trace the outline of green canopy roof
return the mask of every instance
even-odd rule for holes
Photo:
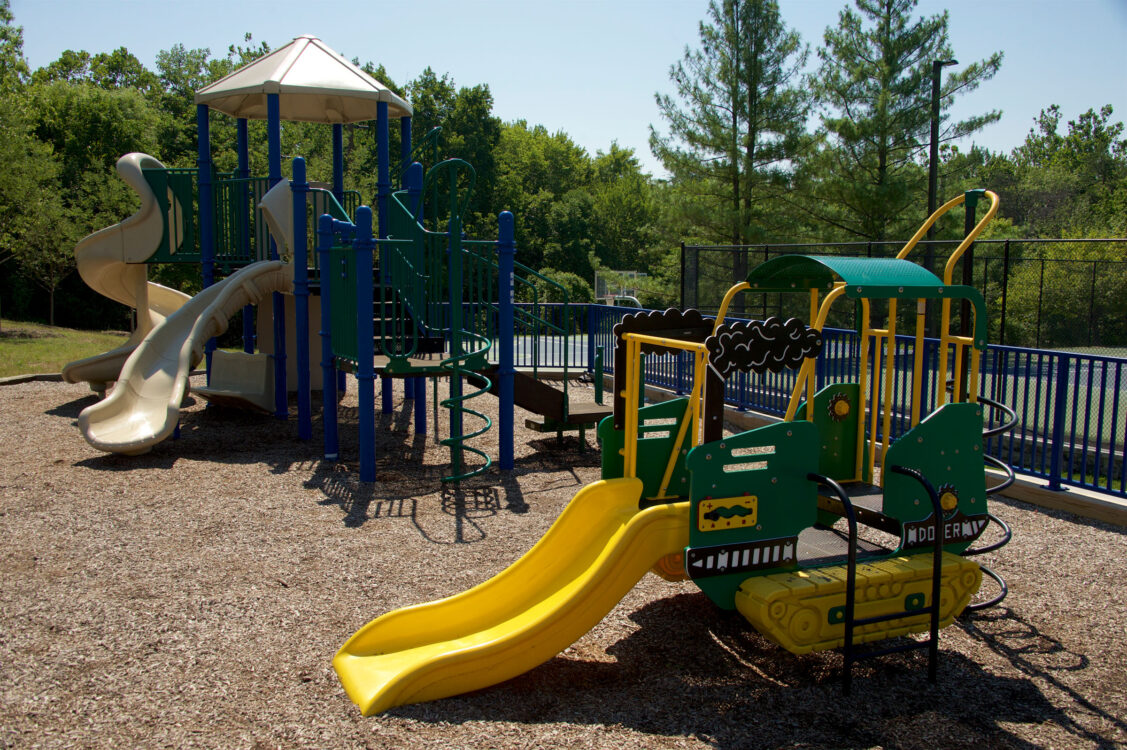
[[[975,348],[984,349],[986,345],[986,321],[984,300],[980,292],[972,287],[944,284],[940,278],[920,265],[904,259],[830,256],[780,255],[761,264],[749,271],[747,281],[755,292],[773,293],[807,291],[815,288],[825,293],[844,281],[846,296],[852,298],[905,299],[968,299],[975,308]]]

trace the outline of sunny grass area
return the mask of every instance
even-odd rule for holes
[[[107,351],[121,345],[129,336],[124,332],[105,332],[83,331],[4,319],[0,321],[0,378],[18,375],[59,373],[66,363]]]

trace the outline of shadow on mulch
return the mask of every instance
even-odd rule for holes
[[[1089,656],[1070,651],[1058,640],[1041,632],[1036,626],[1008,607],[999,607],[960,621],[960,625],[971,636],[1008,661],[1015,669],[1031,678],[1046,682],[1070,698],[1074,703],[1093,715],[1101,718],[1127,734],[1127,721],[1102,710],[1056,675],[1065,672],[1081,672],[1090,666]],[[1071,733],[1099,745],[1107,745],[1107,739],[1088,732],[1064,714],[1056,718]]]
[[[60,417],[73,420],[77,419],[80,412],[86,408],[96,403],[100,400],[99,396],[92,392],[85,396],[63,404],[54,407],[43,412],[50,416]]]
[[[927,683],[927,657],[919,652],[887,656],[854,667],[853,694],[845,698],[841,690],[842,656],[835,651],[794,656],[748,628],[738,614],[720,611],[701,593],[687,593],[652,602],[630,616],[642,629],[606,649],[615,662],[585,660],[571,649],[534,670],[493,688],[433,703],[400,707],[388,714],[430,722],[509,721],[536,724],[560,723],[621,725],[653,735],[694,737],[721,748],[830,746],[843,748],[894,747],[1034,747],[1007,732],[1003,724],[1055,722],[1088,741],[1098,741],[1050,703],[1032,681],[994,676],[960,653],[940,650],[938,684]]]

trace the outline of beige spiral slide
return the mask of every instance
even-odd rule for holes
[[[88,442],[100,450],[131,455],[143,454],[171,435],[177,424],[180,407],[188,391],[188,375],[203,358],[205,341],[227,330],[229,318],[246,305],[260,303],[270,292],[292,292],[292,267],[281,261],[260,261],[242,269],[198,294],[150,331],[125,362],[115,387],[107,398],[83,410],[78,419],[79,427]]]
[[[148,281],[146,261],[159,249],[164,229],[164,219],[158,201],[141,170],[148,168],[165,168],[161,161],[142,153],[130,153],[121,157],[116,164],[117,173],[139,196],[142,205],[137,212],[120,222],[85,237],[75,248],[76,265],[82,279],[92,289],[104,296],[136,309],[136,327],[126,343],[112,350],[67,364],[62,371],[63,380],[70,383],[88,382],[95,392],[104,392],[108,384],[116,381],[126,360],[148,333],[189,300],[189,296],[179,291]],[[181,234],[177,232],[171,236],[176,240]]]

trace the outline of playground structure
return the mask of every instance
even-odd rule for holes
[[[720,608],[738,610],[756,629],[794,653],[844,647],[846,689],[854,660],[892,650],[927,647],[934,680],[939,630],[963,611],[996,604],[1007,593],[1001,578],[966,558],[1002,545],[971,549],[992,520],[986,498],[1013,480],[987,489],[984,466],[1009,469],[982,453],[982,438],[1009,428],[1013,412],[977,395],[981,352],[986,348],[984,300],[975,289],[952,284],[953,267],[998,209],[995,194],[973,190],[938,209],[894,259],[788,256],[763,263],[729,291],[715,320],[691,311],[626,315],[616,327],[614,409],[599,425],[603,479],[581,490],[538,544],[507,570],[461,595],[388,613],[359,630],[333,658],[344,688],[366,714],[492,685],[539,665],[594,626],[649,569],[671,580],[691,580]],[[201,397],[289,414],[289,383],[296,381],[299,438],[310,439],[311,391],[322,390],[326,458],[337,458],[336,392],[342,369],[355,374],[360,397],[360,480],[374,481],[375,380],[382,378],[383,411],[391,409],[391,383],[403,378],[420,434],[426,431],[425,377],[449,379],[451,482],[488,468],[492,458],[468,442],[492,425],[466,402],[487,392],[500,396],[500,467],[512,468],[512,405],[540,412],[548,430],[594,423],[606,410],[575,407],[563,393],[515,370],[512,350],[518,321],[562,330],[565,354],[570,324],[552,324],[515,303],[514,285],[536,290],[514,258],[513,216],[502,212],[495,242],[466,239],[462,223],[475,178],[471,165],[451,159],[423,170],[411,148],[409,105],[380,87],[355,95],[372,106],[353,111],[338,91],[311,101],[307,87],[275,79],[300,69],[301,53],[312,49],[319,64],[348,65],[316,40],[305,36],[199,93],[199,169],[174,171],[143,155],[124,156],[118,170],[142,198],[139,213],[82,241],[86,277],[136,305],[147,330],[132,349],[67,369],[98,388],[117,380],[113,394],[80,414],[79,424],[90,443],[111,452],[140,453],[173,433],[192,367],[207,359],[210,380]],[[339,157],[330,191],[308,183],[302,159],[293,160],[292,180],[282,180],[279,132],[281,115],[332,122],[338,157],[342,122],[375,114],[379,158],[377,206],[347,209]],[[784,421],[730,436],[723,434],[723,392],[729,375],[794,370],[794,386]],[[906,259],[924,233],[945,213],[986,196],[992,206],[952,254],[941,278]],[[646,356],[687,356],[694,376],[688,397],[643,407],[641,373]],[[796,320],[726,321],[731,301],[746,291],[807,295],[811,326]],[[861,351],[857,370],[840,373],[822,350],[822,330],[836,301],[853,301]],[[240,171],[232,177],[213,174],[208,145],[208,102],[239,118]],[[205,291],[188,301],[151,288],[143,264],[158,261],[201,262]],[[208,342],[243,308],[245,342],[253,341],[250,307],[272,296],[269,315],[259,314],[259,338],[273,342],[264,352],[216,353]],[[246,117],[264,115],[269,121],[270,178],[251,178],[246,167]],[[921,365],[925,309],[938,301],[941,313],[939,381],[930,384]],[[917,305],[913,358],[893,354],[901,301]],[[892,383],[911,380],[909,429],[893,435]],[[392,192],[387,140],[394,107],[401,120],[400,191]],[[854,645],[925,631],[929,638],[858,655]],[[993,600],[971,604],[985,572],[1001,586]],[[952,333],[952,298],[965,302],[962,332]],[[309,332],[320,329],[320,370],[312,366]],[[479,420],[467,434],[464,417]],[[216,283],[215,267],[230,274]],[[481,460],[467,468],[466,452]]]
[[[984,300],[974,288],[951,284],[954,265],[998,210],[995,194],[974,190],[937,209],[895,259],[787,256],[762,264],[728,292],[717,318],[708,320],[694,310],[629,314],[616,326],[614,412],[599,425],[603,480],[582,488],[541,540],[506,570],[462,594],[389,612],[364,626],[342,646],[332,662],[346,691],[365,715],[487,687],[531,669],[565,648],[599,621],[648,569],[670,580],[690,579],[720,608],[739,611],[757,630],[794,653],[844,648],[846,693],[855,660],[894,651],[929,648],[929,679],[935,680],[939,630],[964,611],[998,604],[1007,592],[999,576],[967,558],[1008,542],[1009,531],[987,508],[987,496],[1012,482],[1013,472],[982,452],[983,439],[1013,426],[1013,412],[976,395],[980,354],[986,348]],[[723,431],[723,392],[730,374],[797,371],[785,420],[727,437]],[[948,259],[942,279],[906,258],[930,226],[948,211],[986,196],[992,205]],[[815,392],[815,368],[828,368],[820,331],[837,301],[853,301],[861,344],[859,367]],[[682,352],[691,358],[694,385],[688,397],[640,407],[643,358]],[[780,291],[808,296],[812,325],[792,320],[726,321],[726,311],[738,293]],[[929,394],[921,357],[926,307],[940,303],[943,373]],[[916,303],[915,357],[893,357],[899,302]],[[910,428],[893,437],[891,384],[906,376],[912,383]],[[969,333],[953,333],[951,299],[966,300],[973,320]],[[859,653],[854,646],[920,632],[929,636]],[[971,604],[985,572],[1001,589],[993,599]],[[1005,533],[989,547],[971,548],[993,519]],[[987,489],[986,466],[1007,471],[1009,479]]]
[[[473,167],[455,160],[433,167],[425,179],[414,158],[435,150],[436,131],[412,149],[409,105],[312,36],[306,35],[198,92],[199,167],[169,170],[153,157],[134,153],[119,160],[118,172],[141,197],[142,210],[119,224],[87,237],[76,250],[80,270],[93,288],[138,309],[138,327],[128,346],[67,367],[68,381],[88,380],[98,392],[117,380],[111,396],[83,411],[78,424],[89,443],[103,451],[140,454],[174,433],[191,369],[206,360],[208,384],[194,392],[214,403],[263,410],[287,418],[290,393],[297,393],[298,438],[311,438],[311,393],[323,391],[326,459],[338,458],[336,405],[344,370],[356,373],[361,404],[359,465],[362,481],[375,481],[375,377],[382,378],[382,411],[392,410],[392,379],[405,379],[405,396],[414,401],[416,431],[426,433],[425,377],[450,379],[451,434],[443,442],[451,447],[451,482],[479,473],[491,464],[491,456],[465,443],[491,427],[491,422],[465,402],[488,391],[500,397],[500,467],[511,468],[513,403],[543,415],[546,430],[593,425],[610,410],[571,405],[567,395],[566,337],[562,392],[539,381],[535,363],[532,373],[517,372],[512,363],[513,330],[566,329],[539,317],[534,273],[513,261],[512,216],[502,214],[500,239],[484,243],[463,238],[462,218],[473,183]],[[281,177],[280,120],[322,121],[333,125],[334,167],[331,189],[306,181],[304,160],[294,159],[292,181]],[[378,151],[377,214],[343,189],[343,123],[374,119]],[[216,175],[211,165],[208,120],[209,107],[238,118],[239,169],[232,175]],[[192,299],[147,281],[147,262],[200,263],[205,290]],[[269,178],[249,176],[247,124],[249,118],[267,118]],[[214,339],[242,308],[244,353],[215,351]],[[401,119],[400,191],[392,193],[388,121]],[[533,301],[530,310],[514,306],[514,283]],[[311,361],[310,337],[322,338],[320,368]],[[473,432],[464,434],[465,415],[480,419]],[[465,467],[466,451],[480,457],[475,466]],[[254,305],[260,305],[255,352]],[[463,380],[477,388],[465,393]],[[229,274],[216,282],[216,270]]]

